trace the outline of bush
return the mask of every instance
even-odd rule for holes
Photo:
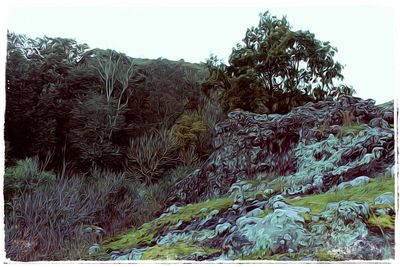
[[[223,111],[219,104],[213,102],[208,99],[203,99],[201,107],[199,112],[203,121],[204,121],[207,126],[207,131],[200,134],[199,138],[199,142],[198,146],[196,150],[198,155],[199,155],[200,159],[205,160],[213,151],[212,141],[215,136],[215,128],[216,124],[226,119],[226,115]]]
[[[38,157],[28,158],[24,160],[19,160],[16,162],[16,166],[8,167],[5,169],[4,180],[4,197],[6,201],[10,200],[13,196],[21,193],[26,190],[30,190],[36,187],[42,186],[46,184],[54,182],[56,178],[53,172],[44,171],[40,165]]]
[[[175,137],[167,130],[164,129],[159,131],[155,131],[144,135],[135,139],[131,139],[127,154],[127,159],[126,166],[128,177],[132,177],[139,180],[143,183],[147,185],[154,183],[160,180],[164,174],[175,167],[178,161],[178,152],[179,146]]]
[[[193,112],[189,114],[185,114],[180,117],[172,128],[173,133],[183,148],[187,148],[191,146],[197,147],[199,140],[199,136],[208,131],[207,126],[198,112]]]
[[[21,192],[18,198],[12,198],[7,204],[7,211],[5,217],[5,237],[7,257],[12,260],[23,261],[52,260],[79,260],[86,253],[87,247],[98,241],[99,236],[83,234],[81,229],[83,225],[95,225],[104,229],[108,236],[124,230],[132,226],[139,226],[147,221],[155,218],[155,213],[159,212],[167,195],[173,179],[167,179],[161,183],[152,185],[148,187],[127,179],[121,174],[92,170],[92,175],[88,177],[81,176],[67,177],[59,177],[54,183]]]

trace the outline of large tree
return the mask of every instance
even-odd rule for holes
[[[261,14],[258,26],[247,29],[243,42],[234,47],[229,58],[229,65],[225,65],[213,56],[206,62],[210,75],[203,87],[207,92],[218,90],[222,91],[221,97],[222,103],[227,110],[235,108],[249,109],[254,111],[263,106],[264,112],[287,112],[294,106],[304,101],[320,100],[328,96],[336,97],[345,94],[352,94],[353,90],[349,87],[335,84],[344,78],[341,73],[343,66],[333,59],[337,50],[328,43],[317,40],[313,34],[308,31],[293,31],[285,17],[279,19],[266,12]],[[253,95],[253,100],[249,99]]]

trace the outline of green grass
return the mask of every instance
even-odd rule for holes
[[[221,198],[194,204],[190,204],[181,208],[178,212],[169,216],[157,219],[144,224],[138,228],[131,229],[107,240],[101,246],[108,252],[121,249],[139,246],[150,246],[155,235],[163,228],[175,224],[179,221],[189,222],[196,218],[201,218],[207,216],[213,209],[218,209],[221,213],[233,205],[233,198]],[[199,211],[204,208],[208,209],[205,211]]]
[[[203,255],[209,255],[220,251],[219,249],[203,247],[198,246],[184,242],[177,242],[170,246],[158,246],[158,245],[151,247],[143,253],[140,260],[176,260],[184,256],[188,256],[192,254]]]
[[[367,222],[370,227],[377,227],[381,229],[389,229],[394,230],[395,225],[394,216],[392,216],[384,214],[385,215],[374,215],[369,218],[368,222]]]
[[[341,127],[342,135],[349,134],[347,133],[351,133],[355,135],[356,135],[363,130],[365,130],[367,127],[364,125],[357,124],[353,124],[349,126],[343,126]]]
[[[306,196],[299,199],[285,199],[286,202],[291,205],[309,207],[312,214],[317,214],[324,210],[325,210],[327,204],[333,202],[338,202],[342,200],[346,200],[365,201],[369,203],[373,202],[374,199],[380,195],[386,192],[394,192],[394,180],[392,176],[391,178],[377,179],[372,180],[371,182],[364,186],[346,188],[340,191],[336,192],[331,192],[315,195]]]

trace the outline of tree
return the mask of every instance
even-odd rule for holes
[[[352,88],[344,86],[336,86],[336,82],[343,79],[342,70],[343,66],[334,60],[334,56],[337,50],[328,43],[317,40],[313,34],[308,31],[293,31],[285,17],[278,19],[266,12],[261,14],[258,26],[247,29],[243,42],[234,47],[229,58],[229,65],[224,65],[214,55],[205,63],[211,75],[203,85],[205,92],[219,88],[222,92],[222,102],[226,109],[241,108],[253,111],[260,108],[261,103],[267,106],[266,112],[287,112],[298,102],[323,99],[327,96],[336,97],[340,95],[353,93]],[[255,93],[259,99],[261,97],[265,100],[250,104],[244,98]],[[260,85],[266,95],[262,96],[259,91]],[[233,98],[239,99],[233,106],[231,102]],[[245,83],[237,86],[238,81],[245,81]],[[274,104],[275,108],[280,106],[279,110],[274,110]],[[286,109],[282,104],[286,103]]]

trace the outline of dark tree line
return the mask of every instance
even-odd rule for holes
[[[17,159],[37,155],[43,158],[50,153],[52,157],[51,167],[60,168],[62,162],[68,162],[84,172],[93,167],[97,167],[120,171],[124,170],[130,143],[132,139],[140,138],[155,131],[169,130],[182,115],[201,109],[207,101],[199,88],[199,84],[205,74],[204,69],[199,65],[182,62],[174,62],[162,59],[154,60],[133,59],[121,53],[110,50],[91,49],[85,44],[79,44],[73,39],[43,37],[34,39],[8,32],[6,79],[6,114],[5,119],[6,163],[10,164]]]

